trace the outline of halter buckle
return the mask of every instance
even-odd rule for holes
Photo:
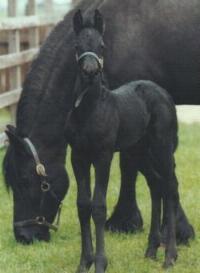
[[[45,168],[43,164],[42,163],[38,163],[36,166],[36,171],[39,176],[47,177],[45,176],[47,176]]]

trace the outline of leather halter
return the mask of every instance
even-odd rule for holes
[[[92,56],[97,62],[99,66],[101,74],[103,69],[104,64],[104,60],[103,58],[98,56],[96,53],[89,51],[87,51],[80,55],[80,57],[76,52],[76,59],[78,64],[84,57],[88,56]],[[88,91],[88,88],[85,88],[83,92],[79,95],[75,102],[75,108],[78,108],[83,98]]]
[[[51,190],[51,186],[46,180],[47,174],[44,166],[41,162],[38,155],[37,151],[35,147],[29,138],[24,138],[25,143],[27,144],[33,156],[36,166],[36,172],[39,177],[40,177],[41,185],[42,196],[40,202],[40,215],[32,219],[25,220],[14,222],[14,227],[25,227],[34,225],[45,226],[55,231],[57,231],[59,226],[60,220],[60,216],[62,207],[62,203],[58,198],[52,188]],[[52,224],[48,222],[44,216],[42,216],[42,209],[44,202],[45,196],[48,191],[55,200],[59,203],[59,208],[56,217],[55,224]]]
[[[86,51],[88,52],[85,52],[79,56],[80,55],[76,54],[76,59],[78,63],[85,57],[87,56],[91,56],[95,58],[98,63],[101,70],[103,69],[104,64],[104,60],[103,58],[98,56],[96,53],[90,51]]]

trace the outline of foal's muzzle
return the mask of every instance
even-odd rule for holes
[[[91,58],[92,57],[88,57],[84,59],[82,64],[81,67],[82,71],[84,75],[85,76],[91,78],[95,77],[100,71],[99,66],[96,60]]]
[[[96,53],[92,52],[86,52],[80,55],[81,56],[76,55],[77,62],[81,65],[82,73],[83,71],[84,76],[91,78],[92,78],[102,71],[103,67],[103,58],[100,58]]]

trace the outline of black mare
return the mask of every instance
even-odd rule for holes
[[[74,95],[74,106],[69,115],[66,131],[69,142],[72,148],[72,164],[78,187],[77,200],[78,213],[81,228],[82,248],[80,263],[77,273],[87,272],[94,260],[96,273],[105,272],[107,265],[104,243],[104,228],[106,220],[106,195],[112,158],[115,151],[119,151],[130,160],[130,164],[135,164],[132,160],[133,154],[138,154],[137,168],[145,177],[151,192],[152,206],[151,226],[146,257],[155,258],[157,250],[160,245],[160,239],[161,201],[163,205],[163,211],[166,227],[166,246],[164,267],[172,266],[177,257],[175,224],[176,212],[178,205],[178,184],[175,172],[175,164],[174,153],[177,146],[177,121],[175,105],[166,91],[151,81],[134,81],[111,91],[104,86],[103,53],[104,44],[103,39],[104,22],[100,12],[96,9],[93,24],[83,22],[81,11],[77,11],[74,17],[74,27],[77,37],[76,45],[77,53],[78,70]],[[94,221],[96,234],[96,253],[93,255],[93,248],[90,221],[92,216]],[[95,180],[94,193],[91,195],[90,170],[92,164],[95,170]]]
[[[96,8],[100,9],[107,23],[107,27],[105,31],[104,40],[107,44],[105,70],[111,88],[114,89],[128,81],[140,79],[152,80],[168,90],[176,104],[200,104],[200,75],[199,59],[200,37],[200,0],[185,1],[181,0],[168,1],[162,0],[130,0],[83,0],[76,6],[88,15]],[[66,144],[63,144],[64,125],[67,115],[71,108],[72,95],[77,69],[73,48],[74,36],[71,22],[74,11],[73,9],[55,28],[42,47],[26,78],[18,108],[17,121],[17,135],[23,138],[29,136],[36,148],[43,164],[48,161],[55,162],[59,156],[60,165],[64,166]],[[17,221],[31,219],[34,213],[32,204],[28,204],[30,198],[29,185],[36,187],[37,183],[30,175],[28,179],[22,179],[25,171],[30,174],[30,168],[35,175],[35,165],[32,157],[25,161],[16,149],[17,144],[11,140],[11,145],[7,153],[4,166],[7,183],[11,185],[14,193],[14,217]],[[135,183],[138,169],[129,164],[129,159],[120,154],[120,166],[122,175],[120,197],[114,212],[108,223],[108,228],[121,231],[133,231],[142,227],[142,219],[136,202]],[[182,242],[187,242],[189,238],[193,236],[193,230],[179,205],[177,221],[177,238]],[[17,238],[22,232],[27,242],[38,236],[31,226],[15,232]],[[47,214],[57,210],[57,206],[52,203],[51,207],[46,207]],[[68,185],[65,178],[61,181],[63,192],[67,191]],[[38,195],[34,194],[30,197],[33,203],[37,202]],[[18,198],[18,187],[23,188]],[[56,166],[57,171],[55,177],[59,177],[59,171]],[[57,187],[56,179],[53,179],[55,188]],[[20,163],[23,159],[23,169]],[[37,194],[42,194],[39,188]],[[29,163],[31,159],[33,166]],[[44,239],[45,235],[39,238]],[[132,160],[137,161],[137,157]]]

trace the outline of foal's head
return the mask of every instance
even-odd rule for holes
[[[99,75],[103,68],[103,58],[104,44],[103,40],[104,26],[104,22],[103,18],[101,14],[98,10],[95,10],[94,16],[93,18],[93,22],[84,22],[82,14],[79,9],[75,14],[73,20],[73,25],[76,36],[76,51],[77,61],[79,65],[81,77],[87,81],[92,82],[97,75]]]

